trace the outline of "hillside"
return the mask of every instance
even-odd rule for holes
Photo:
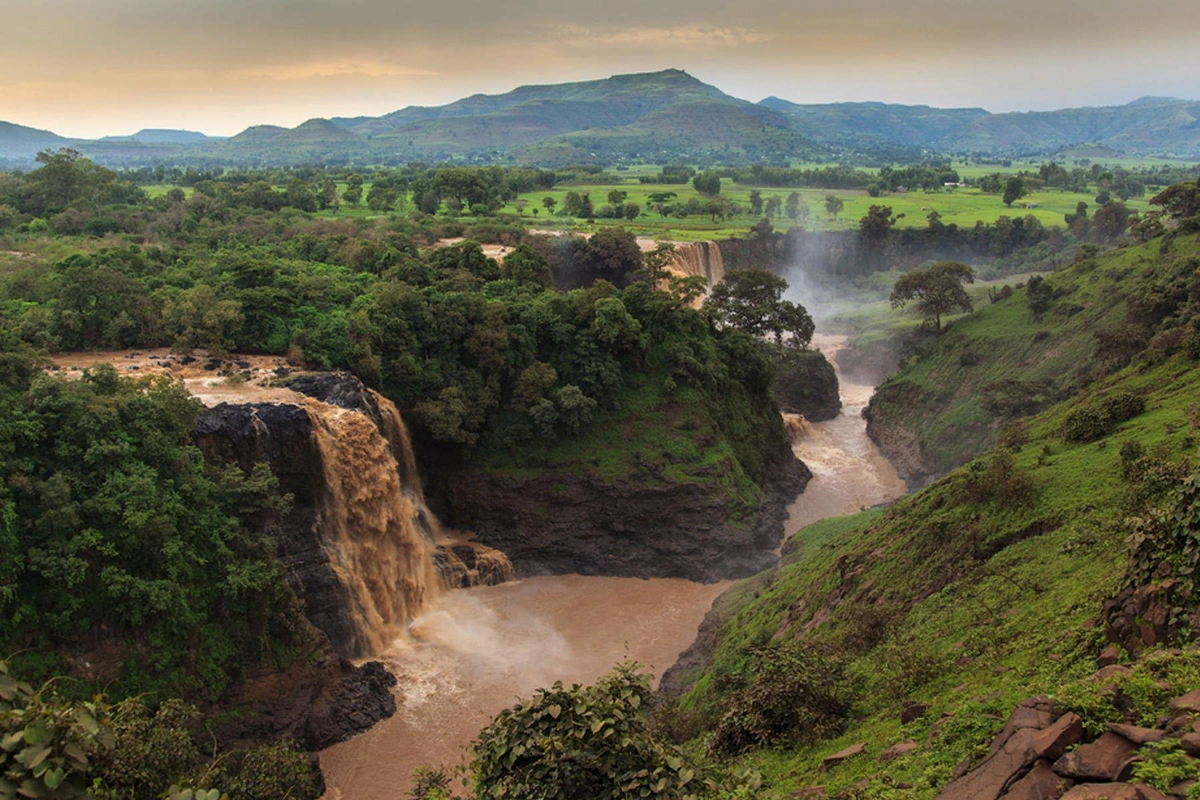
[[[70,140],[48,131],[0,121],[0,157],[9,158],[19,158],[30,157],[41,149],[69,146]]]
[[[879,387],[867,411],[870,432],[911,485],[921,485],[966,462],[994,443],[1005,422],[1036,411],[1087,388],[1095,379],[1124,364],[1152,341],[1157,352],[1178,348],[1182,327],[1156,336],[1155,328],[1173,315],[1180,301],[1171,287],[1191,268],[1185,240],[1179,239],[1160,256],[1158,241],[1124,249],[1100,259],[1085,249],[1074,263],[1038,282],[1044,310],[1036,316],[1030,306],[1030,287],[1018,287],[1013,295],[953,324],[925,353]]]
[[[1171,718],[1167,701],[1200,685],[1200,654],[1152,648],[1184,638],[1196,619],[1186,541],[1195,536],[1194,458],[1200,417],[1200,348],[1166,349],[1158,339],[1123,368],[1088,382],[1081,393],[1030,418],[1008,443],[889,508],[815,523],[788,540],[780,566],[737,585],[719,600],[691,651],[664,684],[685,694],[664,718],[676,737],[712,754],[739,755],[738,766],[762,771],[761,797],[995,798],[1003,792],[998,782],[993,793],[943,788],[987,759],[989,745],[1017,703],[1033,695],[1049,695],[1046,706],[1080,715],[1082,725],[1073,741],[1097,739],[1108,722],[1160,727]],[[1058,302],[1087,302],[1093,325],[1117,326],[1150,286],[1195,282],[1200,242],[1193,234],[1160,240],[1065,270],[1055,280],[1080,286]],[[1020,293],[955,324],[952,334],[982,349],[981,337],[990,332],[995,348],[983,352],[1010,371],[1035,362],[1015,341],[1033,339],[1041,327],[1012,312],[1025,304]],[[1170,744],[1146,749],[1125,772],[1165,792],[1200,767]],[[904,376],[946,362],[939,352],[917,358]],[[1083,346],[1065,329],[1052,332],[1064,351]],[[1100,684],[1090,678],[1098,667],[1118,659],[1134,667],[1110,668]],[[1135,557],[1128,558],[1126,538],[1140,518]],[[930,384],[953,385],[960,377],[943,373]],[[1121,406],[1126,412],[1106,419],[1101,412]],[[1079,797],[1164,795],[1104,793]],[[1075,364],[1092,358],[1086,350],[1075,354]],[[1103,292],[1120,295],[1101,305]]]

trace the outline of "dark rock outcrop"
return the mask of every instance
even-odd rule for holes
[[[810,422],[824,421],[837,417],[841,410],[838,379],[833,366],[820,351],[787,351],[778,364],[772,391],[782,410],[801,414]]]
[[[320,512],[321,494],[326,476],[313,437],[312,423],[306,410],[301,406],[273,403],[237,405],[222,404],[201,413],[194,430],[195,441],[212,463],[235,463],[247,472],[257,463],[266,462],[279,481],[281,491],[293,495],[291,510],[280,519],[269,522],[265,529],[277,542],[277,555],[283,566],[288,583],[303,605],[305,617],[334,643],[354,641],[354,627],[349,615],[349,596],[337,576],[315,530]]]
[[[772,565],[777,559],[771,551],[780,543],[787,508],[811,477],[811,472],[794,457],[773,472],[754,525],[748,530],[728,525],[729,497],[716,483],[679,483],[662,480],[616,483],[565,472],[547,472],[528,478],[473,472],[458,473],[445,482],[443,497],[450,526],[474,530],[477,540],[508,555],[518,575],[569,574],[639,577],[678,577],[701,581],[746,577]]]

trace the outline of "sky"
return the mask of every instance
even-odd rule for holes
[[[771,94],[799,103],[871,100],[947,107],[980,106],[994,112],[1119,104],[1147,94],[1200,99],[1200,19],[1191,0],[907,0],[902,3],[879,0],[547,0],[424,2],[393,0],[0,0],[5,42],[0,49],[0,119],[80,138],[128,134],[143,128],[181,128],[228,136],[254,124],[296,125],[312,117],[379,115],[410,105],[440,105],[474,93],[501,93],[523,84],[598,79],[614,74],[678,68],[733,95],[755,102]]]

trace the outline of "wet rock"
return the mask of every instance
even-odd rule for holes
[[[1054,763],[1053,768],[1057,774],[1080,781],[1114,781],[1121,777],[1122,771],[1136,751],[1136,747],[1129,741],[1113,732],[1107,732],[1094,742],[1082,745],[1074,751],[1063,756]]]
[[[1188,733],[1181,737],[1180,742],[1182,749],[1189,755],[1195,758],[1200,758],[1200,733]]]
[[[823,759],[823,768],[828,769],[839,764],[848,759],[863,753],[865,749],[865,743],[859,743],[849,746],[834,754],[827,756]]]
[[[1043,759],[1036,762],[1033,767],[1026,775],[1010,785],[1000,800],[1054,800],[1060,797],[1075,784],[1072,779],[1062,777],[1053,772],[1049,761]]]
[[[442,502],[439,514],[448,527],[474,531],[476,540],[507,554],[519,576],[543,574],[603,575],[629,577],[676,577],[705,582],[750,576],[775,563],[787,509],[812,476],[783,441],[786,452],[774,463],[755,522],[749,531],[728,525],[730,497],[717,481],[678,483],[646,474],[642,479],[614,482],[586,475],[549,471],[526,477],[467,471],[442,472],[435,492]]]
[[[1140,800],[1169,800],[1168,796],[1159,791],[1153,787],[1139,782],[1134,784],[1134,788],[1137,790]]]
[[[802,414],[809,422],[817,422],[836,418],[842,410],[837,376],[832,365],[820,351],[814,350],[786,352],[777,368],[772,391],[784,411]]]
[[[907,740],[892,745],[880,753],[879,760],[885,762],[890,762],[918,748],[919,744],[914,740]]]
[[[343,679],[334,689],[319,697],[307,719],[302,740],[305,749],[318,750],[347,739],[369,728],[377,722],[393,715],[396,709],[395,699],[391,691],[398,681],[380,662],[374,661],[355,667],[347,661],[341,663]]]

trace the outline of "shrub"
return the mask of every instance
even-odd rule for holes
[[[725,756],[737,755],[755,747],[787,740],[803,744],[834,737],[844,730],[852,696],[840,656],[803,642],[789,640],[756,650],[752,684],[729,697],[724,714],[716,726],[710,749],[714,755]]]
[[[1071,411],[1067,416],[1060,430],[1062,437],[1068,441],[1085,442],[1096,440],[1112,432],[1116,426],[1142,413],[1145,408],[1143,397],[1127,392],[1117,392],[1099,400],[1090,402]]]

